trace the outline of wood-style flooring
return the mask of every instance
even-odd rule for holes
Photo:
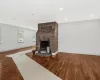
[[[5,58],[1,63],[0,70],[1,68],[0,72],[1,78],[0,80],[24,80],[19,71],[17,68],[16,64],[13,62],[12,58]]]
[[[59,77],[63,80],[100,80],[100,56],[87,55],[77,54],[73,54],[69,53],[71,54],[65,53],[60,53],[62,52],[58,53],[55,57],[43,57],[34,55],[31,53],[27,53],[26,55],[28,56],[44,67]]]
[[[26,50],[33,48],[31,47],[25,47],[27,48],[22,48],[14,50],[7,51],[3,52],[0,52],[0,80],[24,80],[19,71],[16,65],[12,59],[13,58],[7,57],[5,56],[9,54],[14,54],[14,53]]]
[[[27,53],[26,55],[28,56],[44,67],[59,77],[63,80],[100,80],[100,56],[88,55],[77,54],[65,53],[60,52],[54,57],[43,57],[34,55],[31,53]],[[0,56],[0,80],[24,80],[14,62],[11,58],[7,57],[5,57],[6,55],[11,54],[22,51],[27,50],[32,48],[30,47],[31,48],[26,48],[14,50],[0,53],[1,53]]]

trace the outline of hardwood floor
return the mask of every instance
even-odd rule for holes
[[[61,53],[61,52],[57,54],[56,57],[43,57],[34,55],[31,53],[27,53],[26,55],[28,56],[44,67],[59,77],[63,80],[100,80],[100,56],[85,55],[79,54],[75,54]],[[16,66],[16,65],[11,58],[5,57],[5,55],[11,54],[22,51],[26,50],[31,49],[31,48],[32,47],[28,48],[10,51],[1,53],[0,56],[0,80],[24,80]]]
[[[16,64],[15,64],[11,58],[5,58],[1,63],[1,68],[0,66],[1,71],[0,74],[1,72],[0,76],[1,74],[1,79],[0,80],[24,80],[19,71],[17,68]]]
[[[6,54],[11,54],[22,51],[30,49],[32,49],[32,46],[28,46],[30,47],[26,47],[18,49],[11,50],[2,52],[0,52],[0,56],[2,54],[8,55]]]
[[[4,56],[11,54],[12,54],[23,51],[27,50],[32,49],[32,46],[28,47],[18,49],[12,50],[1,52],[0,53],[0,61],[5,60],[3,59],[8,58]]]
[[[44,57],[33,55],[32,53],[28,53],[27,56],[28,56],[34,60],[47,69],[59,77],[63,80],[100,80],[100,56],[85,55],[73,54],[63,53],[59,53],[55,56],[57,57]]]
[[[25,47],[27,48],[22,48],[14,50],[4,52],[0,52],[0,80],[24,80],[19,71],[16,65],[12,59],[13,58],[6,57],[6,55],[10,54],[14,54],[14,53],[22,51],[31,49],[33,47]]]

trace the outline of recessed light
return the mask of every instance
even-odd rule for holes
[[[33,13],[32,15],[34,15]]]
[[[16,18],[12,18],[12,20],[16,20]]]
[[[93,17],[95,16],[92,14],[90,14],[91,19]]]
[[[67,18],[64,19],[67,20]]]
[[[64,10],[62,9],[64,8],[60,8],[60,11]]]

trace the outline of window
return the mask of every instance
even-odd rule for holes
[[[32,41],[35,42],[36,42],[36,32],[37,31],[33,30]]]
[[[24,30],[22,29],[18,29],[18,43],[23,43],[24,41]]]
[[[1,42],[1,26],[0,28],[0,44]]]

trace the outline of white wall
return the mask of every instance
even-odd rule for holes
[[[59,29],[58,27],[59,31],[59,45],[58,43],[59,47],[59,51],[64,52],[78,53],[79,55],[79,53],[84,54],[100,55],[100,20],[90,20],[85,21],[82,21],[72,22],[59,24]]]
[[[0,53],[2,51],[6,51],[16,49],[30,46],[35,45],[35,42],[32,42],[32,40],[33,30],[29,29],[22,28],[24,29],[24,43],[18,43],[18,34],[17,36],[18,30],[20,28],[10,25],[4,24],[0,24],[1,30],[1,40],[0,49]]]

